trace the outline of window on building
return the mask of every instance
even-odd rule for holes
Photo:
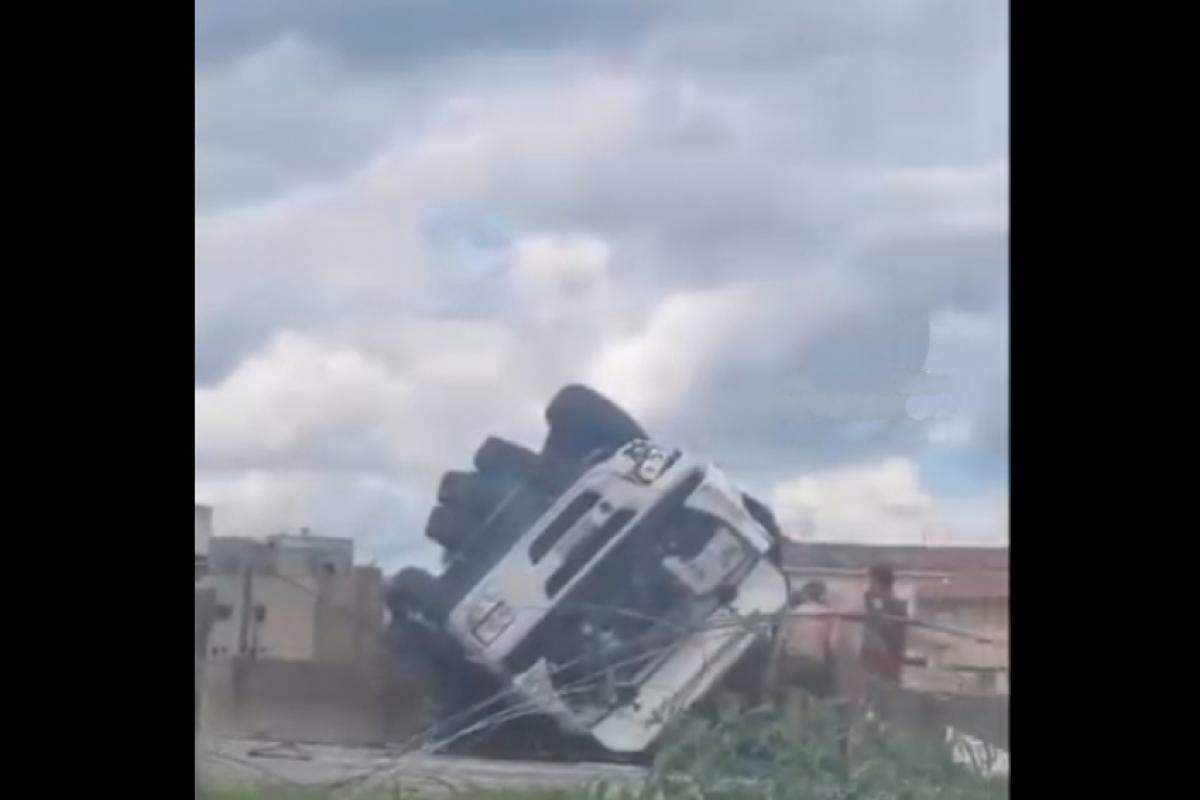
[[[256,605],[254,609],[254,615],[255,621],[260,623],[264,621],[266,617],[266,610],[265,606],[261,605]]]
[[[220,603],[215,605],[214,615],[217,620],[227,620],[231,618],[233,609],[229,604]]]

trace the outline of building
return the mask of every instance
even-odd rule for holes
[[[267,538],[267,548],[274,553],[273,563],[276,570],[288,574],[348,574],[353,568],[353,542],[349,539],[313,536],[305,528],[300,535],[276,534]]]
[[[1008,576],[1006,572],[973,571],[954,574],[940,582],[919,586],[914,599],[914,617],[950,630],[969,631],[984,637],[982,641],[959,635],[948,635],[936,629],[914,629],[911,639],[914,661],[910,682],[925,688],[945,688],[952,691],[981,694],[1008,694],[1008,657],[1009,599]]]
[[[422,677],[397,670],[382,646],[381,633],[384,620],[382,575],[378,568],[355,566],[352,540],[315,536],[304,530],[300,535],[278,534],[262,539],[214,536],[209,543],[210,572],[203,583],[215,594],[213,620],[207,644],[200,715],[203,727],[215,735],[283,741],[362,744],[409,740],[428,724],[423,716],[428,692]]]
[[[197,582],[203,577],[207,570],[210,543],[213,533],[213,510],[210,506],[195,504],[195,578]]]
[[[818,578],[826,584],[833,607],[852,612],[861,611],[870,566],[886,562],[894,569],[896,595],[907,603],[909,617],[934,627],[910,627],[903,682],[912,688],[980,694],[1008,694],[1008,548],[896,546],[794,541],[785,539],[782,552],[784,570],[793,589]]]
[[[378,568],[353,566],[353,543],[350,539],[281,534],[262,540],[239,537],[214,537],[210,544],[210,582],[216,593],[215,619],[209,642],[209,658],[241,656],[253,658],[337,663],[356,661],[377,646],[378,635],[383,623],[382,576]]]

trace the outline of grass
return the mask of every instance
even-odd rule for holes
[[[715,724],[694,718],[676,720],[655,763],[647,786],[636,794],[636,800],[739,800],[751,797],[779,800],[1002,800],[1008,797],[1008,782],[1006,778],[988,777],[954,759],[951,742],[935,741],[885,726],[877,721],[852,717],[847,711],[794,695],[785,706],[748,712],[728,711]]]
[[[333,800],[336,796],[325,791],[297,789],[267,789],[241,787],[211,790],[203,795],[204,800]],[[496,790],[468,795],[473,799],[484,800],[583,800],[586,796],[586,792],[565,790]],[[390,791],[362,795],[359,800],[396,800],[400,798],[411,800],[419,796],[411,794],[398,794]],[[441,797],[467,797],[467,795],[447,795]]]
[[[786,705],[752,711],[726,710],[717,720],[685,716],[671,722],[644,786],[613,784],[570,790],[490,791],[447,795],[485,800],[749,800],[756,797],[771,800],[1008,800],[1008,779],[986,776],[953,759],[951,743],[933,741],[889,728],[876,721],[853,718],[828,705],[793,696]],[[209,792],[208,800],[340,800],[337,794],[300,790],[229,789]],[[411,800],[415,794],[389,791],[360,795],[357,800]]]
[[[204,795],[204,800],[332,800],[335,795],[317,790],[297,789],[271,789],[232,788],[212,790]],[[564,789],[542,790],[530,789],[519,792],[504,790],[469,795],[471,799],[488,800],[580,800],[585,794]],[[361,800],[395,800],[400,797],[406,800],[413,800],[417,795],[388,792],[361,795]],[[468,795],[448,795],[445,797],[455,796],[461,798]]]

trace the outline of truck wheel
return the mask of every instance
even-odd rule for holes
[[[405,618],[410,611],[415,611],[433,624],[440,625],[444,622],[449,612],[442,588],[437,578],[425,570],[414,567],[406,567],[398,572],[388,583],[385,595],[385,600],[394,618],[400,619]]]
[[[463,508],[438,504],[432,510],[426,524],[425,535],[449,550],[461,549],[482,523],[480,517]]]
[[[465,509],[485,520],[515,487],[516,483],[491,474],[485,475],[475,472],[450,471],[444,474],[439,486],[437,496],[440,503],[449,506]]]
[[[596,391],[580,385],[569,385],[558,392],[548,406],[545,414],[550,430],[542,450],[544,455],[579,460],[598,449],[613,448],[635,439],[646,438],[646,433],[625,411]]]
[[[497,437],[488,437],[476,452],[473,464],[480,473],[509,476],[514,479],[520,480],[536,469],[539,459],[538,455],[532,451],[508,441]]]
[[[425,744],[451,736],[475,723],[483,716],[498,710],[495,705],[471,711],[503,688],[497,679],[480,666],[470,662],[460,645],[439,627],[433,627],[406,616],[394,616],[383,639],[392,659],[391,665],[401,689],[388,699],[392,729],[402,729],[405,740],[418,733],[424,733]],[[450,750],[462,750],[466,740]]]

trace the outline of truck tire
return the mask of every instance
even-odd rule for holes
[[[439,502],[447,506],[461,508],[469,511],[483,519],[487,518],[511,491],[516,488],[517,483],[492,474],[482,475],[477,472],[450,471],[444,474],[439,486],[437,495]]]
[[[482,474],[500,475],[509,476],[514,479],[520,480],[535,470],[538,464],[539,458],[533,451],[498,437],[488,437],[479,448],[474,457],[474,467]]]
[[[498,680],[480,666],[472,663],[457,642],[438,627],[434,627],[405,616],[394,616],[385,633],[384,642],[391,655],[393,668],[401,679],[407,679],[407,694],[422,693],[422,697],[394,698],[392,705],[399,706],[410,714],[418,709],[419,719],[404,720],[404,725],[392,725],[409,729],[409,737],[418,730],[425,745],[452,735],[476,722],[480,716],[487,713],[486,706],[475,713],[465,713],[494,695],[502,688]]]
[[[385,601],[393,617],[399,619],[404,618],[411,612],[417,612],[431,623],[437,625],[443,624],[449,612],[442,588],[437,578],[425,570],[414,567],[408,567],[399,571],[388,583],[385,595]]]
[[[646,433],[628,414],[607,398],[592,389],[579,385],[569,385],[558,392],[548,406],[545,414],[550,430],[542,449],[543,455],[561,458],[580,460],[599,449],[614,448],[634,439],[646,438]]]
[[[449,550],[460,550],[481,525],[483,519],[464,508],[437,504],[432,510],[426,524],[426,536]]]

